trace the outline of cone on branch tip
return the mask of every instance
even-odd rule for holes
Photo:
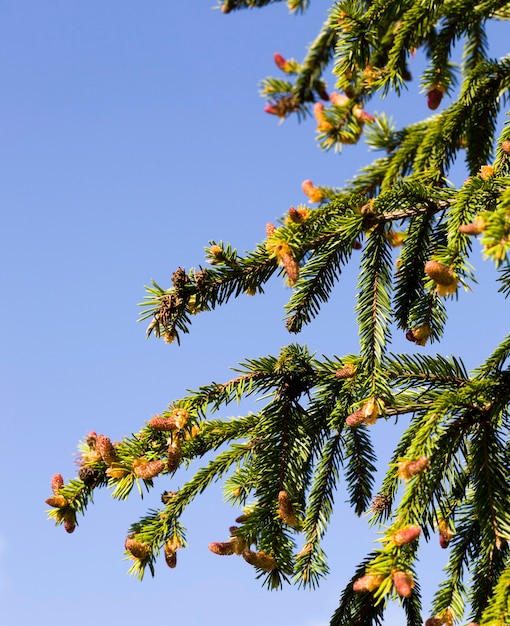
[[[279,53],[274,53],[273,58],[276,65],[279,69],[285,73],[291,73],[295,72],[299,69],[299,65],[295,60],[291,59],[292,60],[287,60],[284,56]]]
[[[392,541],[394,545],[399,546],[405,545],[411,543],[417,539],[421,535],[421,530],[420,526],[416,525],[409,525],[396,531],[392,536]]]
[[[387,510],[391,507],[392,499],[389,495],[383,493],[379,493],[374,497],[370,506],[370,510],[378,513],[383,512]]]
[[[215,554],[220,555],[232,555],[235,553],[233,544],[230,540],[226,542],[212,542],[208,544],[208,549]]]
[[[414,475],[420,474],[424,472],[430,468],[430,461],[427,456],[423,455],[417,459],[411,460],[406,460],[399,462],[397,471],[398,477],[406,481],[410,480]]]
[[[324,112],[326,108],[322,102],[316,102],[313,109],[315,118],[317,123],[317,128],[318,132],[327,132],[333,129],[333,125],[326,120]]]
[[[375,398],[370,398],[360,409],[352,413],[346,418],[346,422],[349,426],[354,427],[364,424],[365,425],[371,425],[375,424],[380,414],[378,403]]]
[[[269,555],[262,551],[257,552],[253,551],[247,549],[243,551],[242,555],[245,561],[252,565],[261,569],[267,572],[277,569],[277,565],[276,561],[273,556]]]
[[[298,206],[297,208],[293,207],[289,208],[287,216],[287,223],[291,223],[300,224],[304,222],[308,218],[310,211],[306,207],[302,206]]]
[[[156,430],[166,432],[172,431],[177,429],[176,423],[174,417],[164,417],[157,415],[148,422],[148,426]]]
[[[67,499],[64,496],[57,494],[46,499],[45,502],[50,506],[56,508],[61,508],[66,507],[68,503]]]
[[[165,467],[165,463],[161,460],[156,460],[148,462],[143,462],[145,460],[142,459],[137,459],[137,461],[141,460],[143,463],[138,463],[134,462],[133,465],[134,474],[139,478],[145,480],[149,480],[159,475],[163,471]]]
[[[404,571],[398,570],[394,570],[392,573],[392,578],[394,587],[396,591],[401,597],[408,598],[411,594],[415,584],[412,576],[408,573]]]
[[[177,555],[175,550],[171,548],[172,547],[167,544],[165,544],[164,549],[164,553],[165,561],[168,567],[172,569],[176,567],[177,563]]]
[[[417,327],[408,330],[405,336],[407,340],[417,344],[417,345],[421,346],[425,346],[430,336],[431,330],[429,324],[424,324]]]
[[[267,237],[269,238],[273,236],[277,229],[275,225],[271,223],[267,223],[265,228],[266,236]]]
[[[348,105],[351,101],[349,97],[347,95],[343,94],[339,94],[333,91],[330,95],[330,99],[331,103],[335,106],[344,107]]]
[[[98,477],[98,472],[91,467],[85,465],[79,468],[78,477],[85,484],[83,485],[89,486],[93,485],[96,481]]]
[[[135,539],[133,535],[128,535],[125,541],[125,548],[134,558],[142,560],[146,559],[150,554],[150,549],[147,544]]]
[[[72,534],[77,526],[76,519],[76,513],[70,509],[65,512],[63,520],[64,520],[64,528],[67,533]]]
[[[486,226],[486,222],[482,217],[478,217],[471,223],[459,226],[459,232],[463,234],[474,236],[481,234],[485,230]]]
[[[494,167],[490,165],[484,165],[480,167],[479,176],[484,180],[488,180],[494,177],[495,173]]]
[[[436,110],[439,106],[443,98],[444,92],[443,87],[438,85],[431,88],[427,93],[427,105],[430,110]]]
[[[96,443],[96,447],[100,454],[103,461],[109,466],[110,466],[119,460],[116,453],[115,448],[111,441],[107,436],[101,434],[97,436]]]
[[[51,482],[51,488],[54,495],[58,495],[59,494],[59,490],[64,486],[64,480],[62,475],[57,473],[53,474]]]
[[[266,113],[278,116],[282,120],[290,114],[298,110],[299,106],[294,97],[290,96],[284,96],[277,100],[267,105],[264,109]]]
[[[368,573],[363,576],[357,579],[353,584],[353,591],[358,592],[370,592],[374,591],[379,588],[382,583],[385,579],[387,575],[376,573]]]
[[[302,184],[302,190],[312,203],[317,203],[321,202],[324,198],[324,194],[320,188],[314,186],[313,182],[310,180],[305,180]]]
[[[355,366],[349,363],[342,368],[336,371],[335,374],[336,377],[342,379],[347,379],[352,378],[356,375],[356,370]]]
[[[283,522],[289,526],[296,527],[298,524],[296,513],[296,511],[289,494],[286,490],[281,490],[278,495],[278,509],[279,515]]]
[[[440,548],[444,549],[448,548],[451,540],[455,534],[448,521],[444,519],[440,519],[438,523],[439,539]]]
[[[178,442],[175,442],[168,445],[167,472],[171,473],[175,471],[179,465],[182,458],[182,451],[180,446]]]
[[[425,273],[437,284],[436,289],[439,295],[443,296],[455,293],[457,289],[459,280],[454,272],[448,267],[437,261],[429,260],[425,265]]]

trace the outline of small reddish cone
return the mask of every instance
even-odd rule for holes
[[[226,542],[212,542],[208,545],[208,549],[215,554],[220,555],[230,555],[234,554],[234,547],[233,542],[230,541]]]
[[[399,595],[406,598],[410,596],[414,587],[414,581],[412,577],[406,572],[399,570],[394,570],[392,573],[393,582],[395,589]]]
[[[288,492],[283,490],[278,493],[278,508],[279,514],[284,523],[290,526],[294,527],[297,525],[297,521],[296,512],[291,500],[290,496]]]
[[[436,87],[432,87],[427,94],[427,104],[428,108],[432,110],[436,110],[439,106],[442,100],[443,96],[443,91]]]
[[[375,590],[379,587],[386,577],[385,575],[381,574],[374,573],[372,574],[366,574],[355,581],[353,585],[353,591],[358,592],[368,591],[370,592]]]
[[[61,474],[54,474],[52,477],[51,483],[51,487],[54,494],[54,495],[58,495],[59,493],[60,488],[64,487],[64,482],[63,478]]]
[[[249,550],[245,550],[242,554],[243,558],[250,564],[263,570],[267,572],[272,571],[277,568],[277,564],[273,556],[269,555],[262,551],[256,552]]]
[[[355,427],[360,425],[364,423],[365,419],[364,411],[360,409],[352,413],[348,416],[347,415],[346,421],[347,425],[351,427]]]
[[[281,113],[277,106],[273,104],[270,104],[265,106],[264,111],[265,112],[269,114],[281,116]]]
[[[410,525],[396,531],[392,536],[392,541],[396,546],[400,546],[405,545],[411,543],[417,539],[421,533],[421,528],[417,525]]]
[[[162,417],[158,415],[151,419],[148,423],[148,425],[156,430],[161,431],[169,431],[176,430],[177,428],[175,420],[173,417]]]
[[[165,467],[165,463],[160,460],[156,460],[138,465],[134,468],[134,472],[136,476],[144,480],[149,480],[155,477],[161,473]]]
[[[309,197],[310,202],[314,203],[321,202],[324,197],[322,192],[319,188],[315,187],[311,180],[305,180],[302,184],[302,189],[305,194]]]
[[[343,94],[339,94],[333,91],[330,95],[330,100],[334,106],[343,106],[347,105],[350,101],[349,97]]]
[[[118,461],[118,458],[113,445],[108,437],[101,434],[97,436],[96,442],[96,446],[104,462],[109,466]]]
[[[179,443],[169,444],[168,451],[167,470],[170,474],[175,471],[179,465],[182,458],[182,452]]]
[[[286,71],[287,63],[286,59],[280,54],[275,52],[273,58],[276,65],[280,70],[285,71]]]
[[[281,262],[285,271],[287,278],[288,285],[292,287],[295,284],[299,277],[299,264],[291,254],[283,255]]]
[[[424,626],[443,626],[443,620],[440,618],[434,617],[430,617],[425,621]]]
[[[275,232],[276,231],[276,227],[275,225],[271,223],[267,223],[265,228],[267,237],[271,237]]]
[[[501,147],[502,151],[506,153],[506,154],[510,154],[510,140],[506,140],[502,142]]]
[[[341,379],[348,379],[354,377],[356,372],[355,366],[349,363],[344,366],[344,367],[340,369],[335,372],[335,376]]]
[[[148,545],[133,538],[130,534],[125,541],[125,549],[130,552],[132,556],[138,559],[144,559],[148,557],[150,553],[150,550]]]

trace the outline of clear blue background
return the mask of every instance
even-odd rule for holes
[[[338,506],[326,544],[332,572],[319,591],[263,591],[243,559],[216,557],[206,549],[210,541],[225,540],[237,512],[223,503],[220,485],[203,495],[186,513],[189,547],[179,553],[175,571],[159,562],[156,577],[139,582],[127,575],[123,544],[126,528],[150,507],[158,507],[161,491],[178,487],[185,477],[162,478],[144,501],[114,502],[102,491],[72,536],[46,520],[44,500],[51,494],[50,479],[54,471],[73,478],[76,444],[91,429],[115,439],[134,431],[186,390],[231,377],[230,368],[243,359],[276,352],[289,341],[307,342],[316,354],[345,354],[357,350],[354,304],[356,268],[348,271],[318,321],[296,338],[284,331],[282,307],[290,293],[279,277],[268,286],[266,297],[246,298],[195,319],[192,334],[184,337],[180,347],[145,338],[145,324],[136,324],[143,288],[153,278],[166,287],[177,265],[187,269],[204,262],[203,247],[212,239],[229,241],[242,251],[263,240],[266,222],[275,220],[291,206],[305,201],[300,182],[309,178],[317,184],[339,186],[372,158],[363,142],[339,155],[323,153],[315,146],[313,121],[300,125],[291,118],[281,125],[264,113],[257,86],[262,77],[279,74],[272,61],[274,51],[300,60],[324,19],[330,2],[316,1],[306,17],[290,16],[284,4],[226,15],[211,9],[213,0],[137,2],[133,0],[87,2],[14,0],[2,2],[0,25],[0,170],[1,234],[0,407],[4,440],[0,457],[3,485],[0,524],[0,621],[7,626],[84,626],[93,623],[139,625],[151,622],[217,626],[268,624],[326,626],[354,566],[372,549],[376,535],[344,505],[345,491],[338,491]],[[443,351],[462,355],[471,368],[487,355],[507,331],[507,304],[497,292],[494,271],[474,255],[484,281],[454,302]],[[399,126],[430,114],[417,80],[423,64],[419,54],[410,67],[415,77],[403,99],[371,103],[367,110],[389,111]],[[428,603],[446,554],[433,545],[422,559],[424,597]],[[388,457],[395,430],[390,422],[373,427],[383,460]],[[491,30],[494,54],[503,55],[507,25]],[[397,605],[387,612],[387,624],[405,623]],[[397,336],[394,350],[409,350],[414,347]]]

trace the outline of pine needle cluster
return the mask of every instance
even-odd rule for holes
[[[209,544],[214,554],[242,556],[268,588],[279,588],[286,580],[313,589],[329,571],[322,541],[331,519],[339,479],[347,484],[350,505],[358,516],[366,514],[381,533],[380,546],[367,555],[345,587],[331,626],[380,625],[388,601],[400,600],[409,625],[448,626],[468,621],[484,626],[510,624],[510,446],[509,442],[510,336],[503,337],[486,361],[469,373],[459,357],[423,355],[419,347],[441,341],[451,301],[476,278],[469,261],[475,244],[499,273],[501,299],[510,294],[510,122],[497,126],[510,92],[510,57],[490,58],[486,28],[490,21],[510,19],[507,0],[400,1],[344,0],[332,3],[326,21],[301,63],[275,54],[278,76],[261,82],[267,112],[282,119],[292,115],[315,118],[320,148],[340,150],[364,137],[371,147],[383,153],[341,188],[302,183],[309,203],[289,209],[276,225],[267,224],[265,240],[243,255],[228,243],[210,241],[203,267],[175,270],[170,287],[148,286],[141,319],[150,321],[146,332],[172,344],[190,331],[193,317],[245,294],[259,294],[274,274],[282,275],[292,291],[285,309],[287,331],[296,335],[316,318],[348,265],[358,263],[357,323],[359,330],[359,353],[318,359],[306,346],[291,342],[277,354],[244,361],[229,382],[209,384],[176,400],[138,431],[113,444],[107,436],[91,432],[81,444],[79,475],[65,483],[60,473],[53,476],[50,516],[71,533],[98,488],[109,487],[113,498],[125,500],[134,490],[152,489],[159,474],[169,482],[176,471],[209,453],[210,460],[192,474],[178,491],[164,491],[160,510],[150,510],[127,530],[125,545],[132,572],[141,579],[162,552],[168,567],[176,567],[178,551],[187,545],[181,517],[187,506],[214,481],[223,480],[226,500],[243,511],[226,540]],[[386,116],[368,113],[372,96],[402,91],[410,79],[411,58],[420,49],[429,60],[420,82],[432,116],[398,130]],[[435,539],[450,554],[443,581],[439,584],[430,615],[422,616],[417,558],[420,544]],[[390,429],[396,415],[409,421],[378,489],[374,483],[377,457],[370,426],[381,421]],[[258,412],[227,420],[215,417],[225,406],[252,396],[264,399]],[[222,13],[263,6],[279,0],[223,0]],[[410,340],[411,354],[390,353],[391,338],[396,331]],[[453,164],[463,159],[468,176],[456,187],[446,178]],[[290,12],[305,12],[308,0],[288,0]],[[332,71],[335,88],[329,93],[325,75]],[[458,47],[463,46],[462,64],[452,62]]]

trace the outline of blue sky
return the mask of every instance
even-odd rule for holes
[[[185,516],[190,546],[180,554],[178,567],[171,571],[159,563],[156,578],[139,582],[127,575],[123,544],[126,528],[150,507],[158,507],[160,492],[176,485],[163,478],[143,501],[114,502],[102,491],[72,536],[45,519],[45,503],[54,471],[73,478],[75,445],[92,429],[116,439],[138,430],[144,422],[190,388],[231,377],[229,369],[244,358],[278,352],[280,346],[297,339],[284,331],[282,307],[290,293],[279,278],[268,286],[266,297],[245,298],[195,320],[193,332],[178,346],[145,339],[145,324],[136,324],[145,285],[153,278],[166,287],[176,266],[191,267],[204,262],[203,249],[211,239],[229,241],[240,250],[250,249],[264,237],[265,223],[275,220],[293,204],[304,202],[301,181],[339,186],[372,158],[364,144],[347,148],[342,155],[324,154],[314,145],[314,126],[290,120],[281,125],[264,111],[257,84],[264,76],[277,74],[272,53],[300,59],[325,17],[329,2],[317,1],[305,17],[289,16],[285,4],[227,15],[212,10],[213,0],[134,2],[4,1],[0,23],[1,247],[3,306],[1,312],[0,409],[6,430],[0,465],[4,479],[3,513],[0,519],[0,604],[10,626],[40,625],[89,626],[91,619],[128,626],[157,621],[229,626],[268,623],[326,626],[353,568],[373,547],[374,534],[342,504],[346,494],[338,492],[338,509],[326,544],[332,572],[319,591],[264,592],[242,560],[218,558],[207,551],[209,541],[224,540],[237,513],[223,503],[220,486],[203,495]],[[443,351],[462,355],[473,368],[506,333],[506,303],[497,293],[493,271],[474,258],[486,281],[454,303]],[[357,338],[353,312],[356,274],[348,272],[318,321],[298,338],[319,355],[356,352]],[[418,71],[402,102],[371,103],[368,110],[387,110],[400,125],[430,114],[419,90]],[[378,428],[382,455],[389,454],[390,424]],[[493,32],[495,54],[505,54],[501,26]],[[405,623],[396,608],[388,613],[387,624]],[[430,595],[435,574],[426,560],[423,571],[430,572]],[[431,547],[433,564],[446,555]],[[411,348],[399,337],[394,350]]]

